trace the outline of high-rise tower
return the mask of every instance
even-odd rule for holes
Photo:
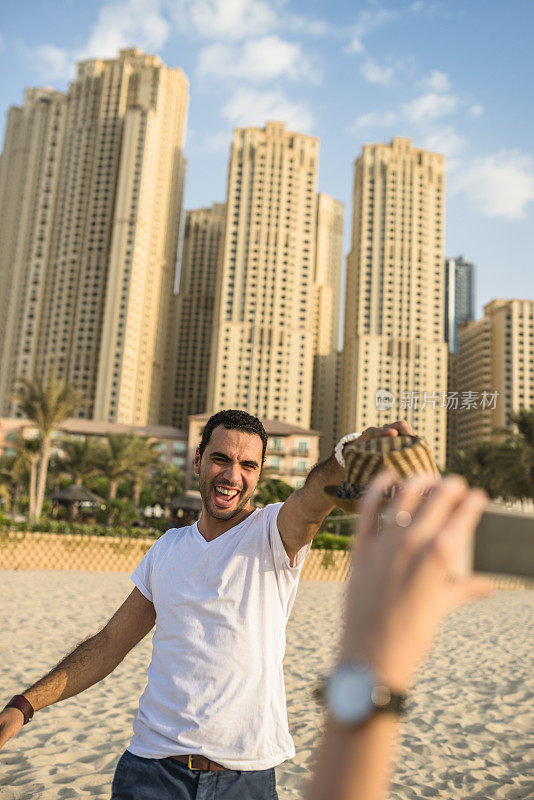
[[[150,424],[160,422],[165,371],[168,366],[168,317],[173,288],[184,172],[183,146],[189,86],[183,71],[166,67],[158,58],[130,48],[111,60],[93,59],[79,63],[76,77],[65,96],[36,89],[26,97],[25,107],[14,112],[7,129],[1,172],[16,150],[15,125],[26,142],[37,141],[20,156],[18,177],[9,177],[21,198],[21,229],[10,264],[0,252],[0,274],[12,273],[8,320],[1,363],[0,406],[7,415],[15,410],[8,396],[17,375],[52,374],[77,386],[85,397],[80,416],[132,424]],[[28,175],[39,190],[29,198]],[[0,193],[5,179],[0,175]]]
[[[489,439],[504,428],[512,429],[511,415],[521,410],[534,408],[534,300],[518,299],[495,299],[484,306],[484,316],[479,320],[469,322],[460,327],[457,361],[458,378],[457,383],[458,400],[455,412],[457,419],[457,431],[455,448],[467,448],[481,440]]]
[[[210,207],[187,211],[179,281],[179,290],[175,300],[175,309],[173,327],[176,340],[176,351],[173,359],[174,385],[172,396],[171,425],[180,428],[187,428],[188,416],[203,413],[207,410],[207,395],[210,357],[212,348],[214,303],[218,267],[222,253],[222,245],[225,217],[225,204],[215,203]]]
[[[224,247],[216,294],[214,339],[208,395],[208,410],[230,407],[242,408],[261,417],[280,419],[293,424],[310,426],[313,353],[313,277],[315,260],[316,194],[319,143],[316,138],[288,131],[282,123],[268,122],[265,128],[239,128],[235,130],[229,166]]]
[[[355,164],[353,204],[352,248],[348,258],[345,323],[342,416],[344,430],[355,430],[392,421],[400,416],[408,419],[416,431],[427,438],[440,465],[445,463],[446,408],[443,400],[447,390],[447,350],[443,334],[444,282],[443,238],[444,234],[444,156],[412,147],[410,139],[394,138],[390,145],[366,145]],[[378,390],[389,391],[394,397],[377,403]]]
[[[456,353],[458,349],[458,326],[463,323],[474,319],[475,271],[475,265],[462,256],[447,258],[445,262],[445,321],[444,334],[450,351]]]
[[[340,354],[338,350],[343,249],[343,234],[344,204],[321,192],[318,196],[317,215],[316,250],[314,280],[314,314],[313,321],[314,343],[314,359],[311,422],[312,428],[321,431],[320,448],[321,458],[326,458],[332,451],[338,438],[340,397],[338,376]]]

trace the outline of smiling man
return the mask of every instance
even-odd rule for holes
[[[167,531],[150,549],[131,576],[136,588],[102,630],[79,646],[46,676],[12,700],[0,714],[0,747],[20,730],[36,710],[77,694],[107,676],[156,623],[147,686],[141,697],[132,740],[116,767],[111,800],[162,800],[200,798],[215,800],[272,800],[276,795],[274,767],[295,754],[287,723],[283,670],[286,625],[296,594],[301,568],[314,536],[333,506],[322,490],[325,485],[340,483],[343,442],[359,437],[356,433],[342,439],[335,455],[312,469],[303,487],[282,502],[255,509],[251,502],[265,458],[267,436],[260,420],[241,410],[226,410],[213,415],[207,422],[194,460],[203,504],[199,520],[190,526]],[[412,431],[406,422],[366,430],[361,438]]]

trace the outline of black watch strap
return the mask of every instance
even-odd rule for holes
[[[24,725],[28,723],[32,718],[34,714],[34,708],[24,695],[15,695],[6,705],[4,708],[6,709],[11,707],[16,708],[21,711],[24,717]]]

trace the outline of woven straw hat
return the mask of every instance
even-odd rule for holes
[[[431,473],[437,477],[439,473],[429,444],[420,437],[402,434],[397,436],[381,436],[360,441],[356,440],[347,444],[344,449],[345,469],[344,479],[339,486],[328,486],[323,490],[338,506],[350,512],[356,512],[361,498],[368,484],[377,473],[385,469],[389,469],[395,472],[399,478],[406,478],[418,473]]]

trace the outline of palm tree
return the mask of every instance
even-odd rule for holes
[[[7,511],[11,511],[11,496],[13,481],[12,465],[13,457],[3,456],[0,459],[0,497],[3,501],[4,506]]]
[[[271,503],[284,502],[293,491],[292,487],[281,479],[273,477],[267,477],[260,481],[254,495],[254,500],[261,505],[265,506]]]
[[[39,437],[35,437],[27,439],[20,435],[17,439],[17,454],[14,465],[14,474],[19,474],[29,468],[30,473],[29,480],[29,517],[31,521],[35,518],[37,477],[37,470],[41,447],[41,442]]]
[[[53,435],[61,423],[76,412],[82,400],[82,394],[64,381],[49,377],[46,382],[40,377],[35,377],[32,381],[22,376],[16,379],[20,385],[16,391],[15,396],[24,415],[37,426],[41,439],[35,506],[30,513],[30,520],[40,519],[43,504]]]
[[[76,485],[81,486],[87,479],[99,474],[102,470],[105,458],[102,446],[95,441],[92,437],[86,437],[83,439],[66,439],[61,442],[61,448],[63,452],[63,458],[61,462],[62,470],[68,474],[73,480]]]
[[[513,436],[515,442],[523,452],[523,459],[529,486],[529,495],[534,501],[534,409],[521,409],[516,413],[511,415],[511,422],[517,426],[518,433]]]
[[[500,496],[501,489],[499,473],[496,469],[497,455],[499,443],[491,441],[478,441],[468,449],[457,451],[454,456],[450,465],[450,471],[462,475],[470,485],[484,488],[492,499]]]
[[[157,502],[166,507],[170,504],[171,498],[184,492],[185,482],[185,476],[183,470],[171,464],[159,467],[155,472],[152,478],[151,483],[155,496]]]
[[[157,443],[150,443],[144,438],[131,434],[107,434],[104,450],[103,470],[109,480],[109,499],[113,501],[116,497],[118,485],[121,479],[133,480],[140,483],[141,476],[146,474],[150,466],[154,464],[159,458],[159,454],[155,449]]]

